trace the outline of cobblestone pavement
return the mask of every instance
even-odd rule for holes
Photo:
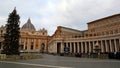
[[[120,68],[120,60],[116,60],[104,59],[98,59],[82,58],[68,57],[56,56],[52,55],[48,55],[44,54],[43,56],[45,57],[41,59],[23,60],[11,61],[0,61],[0,68]]]

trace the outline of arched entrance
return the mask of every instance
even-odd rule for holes
[[[43,43],[41,44],[40,53],[44,53],[45,48],[45,44]]]

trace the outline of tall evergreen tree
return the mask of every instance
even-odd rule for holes
[[[4,43],[2,54],[3,53],[7,55],[19,55],[19,43],[20,31],[19,33],[20,27],[19,29],[20,20],[19,22],[20,17],[17,13],[16,8],[14,8],[13,12],[9,14],[9,15],[6,26],[5,25],[6,29],[6,34],[4,36],[4,40],[5,38]]]

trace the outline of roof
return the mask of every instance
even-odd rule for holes
[[[57,27],[68,29],[79,32],[82,32],[79,30],[70,28],[61,26],[59,26]]]
[[[89,30],[84,30],[82,31],[75,29],[70,28],[61,26],[58,26],[58,28],[61,28],[61,32],[66,32],[78,34],[83,34],[87,32]]]
[[[119,14],[117,14],[106,17],[100,19],[87,23],[88,24],[89,24],[100,21],[106,19],[112,18],[113,17],[120,16],[120,12]]]

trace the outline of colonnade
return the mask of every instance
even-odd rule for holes
[[[95,53],[95,46],[98,46],[100,50],[101,53],[116,52],[120,51],[120,39],[118,38],[114,39],[110,39],[102,40],[95,40],[91,41],[93,40],[88,41],[90,40],[86,41],[88,40],[84,41],[78,41],[72,42],[74,41],[70,42],[71,41],[57,42],[61,44],[56,46],[61,46],[56,48],[57,50],[58,51],[62,53],[64,52],[64,48],[67,47],[69,48],[71,54],[72,53]],[[58,49],[59,48],[61,49]]]

